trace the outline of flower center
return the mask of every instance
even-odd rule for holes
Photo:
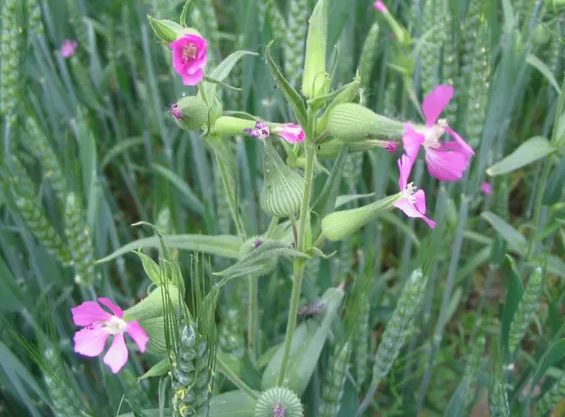
[[[440,144],[439,140],[445,133],[445,128],[447,125],[446,119],[439,119],[437,124],[431,127],[426,129],[424,133],[425,137],[424,146],[434,149],[439,148]]]
[[[125,321],[115,316],[112,316],[108,321],[104,323],[106,330],[112,335],[124,333],[127,325]]]
[[[413,182],[410,182],[406,187],[404,191],[403,192],[405,198],[407,198],[410,203],[414,204],[416,200],[413,194],[417,191],[417,187],[415,186],[414,186]]]
[[[196,57],[198,51],[196,45],[192,43],[190,43],[184,47],[182,51],[182,57],[185,61],[193,59]]]

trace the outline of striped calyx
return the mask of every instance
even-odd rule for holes
[[[257,417],[303,417],[303,408],[301,403],[295,393],[288,389],[280,387],[276,388],[272,388],[262,393],[257,403],[254,416]]]
[[[288,217],[292,215],[300,209],[302,194],[304,187],[304,179],[297,173],[287,166],[281,158],[271,142],[265,141],[263,161],[264,177],[264,182],[260,201],[262,209],[269,215],[279,217]]]

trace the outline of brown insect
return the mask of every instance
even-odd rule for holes
[[[322,299],[318,299],[303,305],[299,307],[297,312],[298,316],[304,320],[315,318],[323,314],[325,310],[325,301]]]

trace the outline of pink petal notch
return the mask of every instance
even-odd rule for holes
[[[426,126],[431,127],[438,121],[439,117],[453,96],[454,90],[452,86],[448,85],[439,85],[434,88],[431,93],[426,96],[423,102],[422,107],[426,122]]]
[[[194,86],[201,82],[204,77],[204,68],[207,64],[207,43],[205,39],[195,34],[186,34],[170,43],[170,47],[172,52],[173,67],[182,78],[184,85]]]
[[[109,320],[111,316],[108,312],[104,311],[98,303],[93,301],[86,301],[78,306],[71,309],[73,320],[75,325],[80,326],[88,326],[96,322],[101,322]]]
[[[112,344],[102,360],[110,367],[113,373],[119,372],[127,363],[128,352],[123,333],[128,333],[143,354],[149,341],[149,337],[136,320],[129,322],[124,321],[122,309],[106,298],[100,297],[98,301],[112,311],[113,315],[105,311],[97,302],[87,301],[71,310],[75,324],[83,327],[74,334],[74,351],[82,356],[93,357],[101,355],[103,351],[108,337],[113,336]]]

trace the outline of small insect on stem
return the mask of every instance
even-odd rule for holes
[[[325,310],[325,303],[323,299],[318,299],[303,305],[298,308],[297,314],[301,321],[303,321],[314,318],[323,314]]]

